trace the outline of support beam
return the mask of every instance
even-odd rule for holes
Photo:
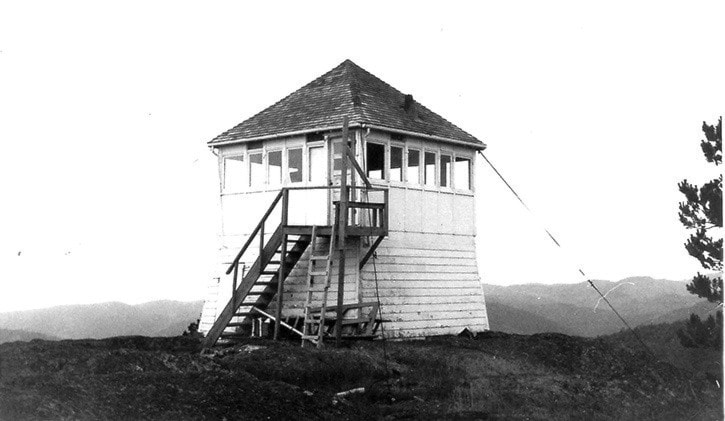
[[[344,294],[345,266],[345,244],[346,236],[348,196],[347,177],[347,162],[349,158],[348,135],[348,118],[344,116],[342,135],[342,143],[343,155],[341,163],[340,199],[338,215],[338,244],[339,254],[338,277],[337,316],[335,327],[335,339],[337,348],[341,345],[342,326]]]

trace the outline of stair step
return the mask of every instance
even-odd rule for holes
[[[241,312],[239,313],[235,313],[234,316],[237,317],[245,317],[253,315],[259,315],[259,313],[255,312]]]
[[[247,334],[235,333],[222,333],[219,337],[223,339],[232,338],[244,339],[252,337],[251,336]]]
[[[260,274],[263,275],[277,275],[278,273],[278,271],[261,271]]]
[[[316,256],[310,256],[310,260],[327,260],[328,258],[328,256],[324,255],[318,255]]]
[[[275,293],[276,292],[266,291],[261,291],[257,292],[251,291],[247,294],[248,296],[255,295],[259,295],[257,296],[266,295],[274,295]],[[253,305],[255,304],[250,304]]]
[[[310,271],[309,274],[311,276],[323,276],[327,275],[328,272],[326,270],[324,271]]]
[[[253,324],[250,322],[231,322],[227,324],[227,327],[236,327],[249,326]]]
[[[272,260],[268,262],[270,263],[268,264],[275,264],[279,265],[281,263],[280,261]]]
[[[268,281],[270,282],[255,282],[254,286],[276,286],[279,284],[276,282]]]

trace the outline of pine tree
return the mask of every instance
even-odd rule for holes
[[[714,229],[717,235],[722,227],[722,175],[706,183],[701,188],[684,180],[678,184],[680,192],[685,195],[686,201],[679,204],[679,219],[684,226],[695,231],[684,244],[689,254],[697,259],[705,270],[721,272],[723,267],[723,239],[714,237],[710,234]],[[719,309],[714,318],[711,314],[704,323],[699,316],[692,314],[684,329],[677,332],[683,346],[694,347],[721,348],[722,344],[722,336],[723,324],[722,313]],[[714,277],[704,275],[698,273],[686,287],[689,292],[714,303],[722,304],[723,300],[722,276]],[[704,123],[702,128],[706,139],[701,141],[701,147],[707,161],[718,166],[722,163],[722,117],[715,126]]]

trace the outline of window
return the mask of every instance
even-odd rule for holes
[[[324,184],[326,180],[326,159],[323,146],[316,146],[308,148],[308,182],[319,184]]]
[[[411,149],[408,149],[408,157],[406,179],[408,183],[420,184],[420,151]]]
[[[454,167],[454,188],[462,190],[471,190],[471,159],[468,158],[456,157]]]
[[[268,153],[268,183],[271,185],[280,185],[282,176],[282,151],[272,151]]]
[[[391,146],[390,151],[390,171],[389,175],[391,181],[403,181],[403,148],[399,147]]]
[[[263,184],[264,180],[264,173],[262,155],[261,151],[256,153],[250,153],[249,156],[250,173],[249,184],[251,186],[259,186]]]
[[[366,174],[368,178],[379,179],[384,179],[385,148],[384,145],[372,143],[368,143],[366,157],[367,172]]]
[[[303,157],[301,148],[297,148],[293,149],[288,149],[288,177],[290,182],[292,183],[303,182],[302,168],[303,170]]]
[[[450,187],[451,165],[451,156],[442,154],[440,158],[440,187]]]
[[[433,152],[425,152],[424,173],[424,182],[425,186],[435,187],[436,156],[437,155]]]
[[[223,181],[223,189],[226,191],[239,191],[244,185],[243,179],[244,167],[244,156],[233,156],[231,157],[225,157],[223,163],[223,172],[224,176]]]

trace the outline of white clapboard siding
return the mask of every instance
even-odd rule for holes
[[[447,334],[456,334],[466,328],[474,332],[488,329],[488,318],[475,255],[475,236],[468,235],[391,231],[389,236],[380,244],[375,261],[369,261],[361,272],[363,291],[361,298],[366,301],[380,301],[382,318],[386,320],[385,335],[391,338],[425,336]]]

